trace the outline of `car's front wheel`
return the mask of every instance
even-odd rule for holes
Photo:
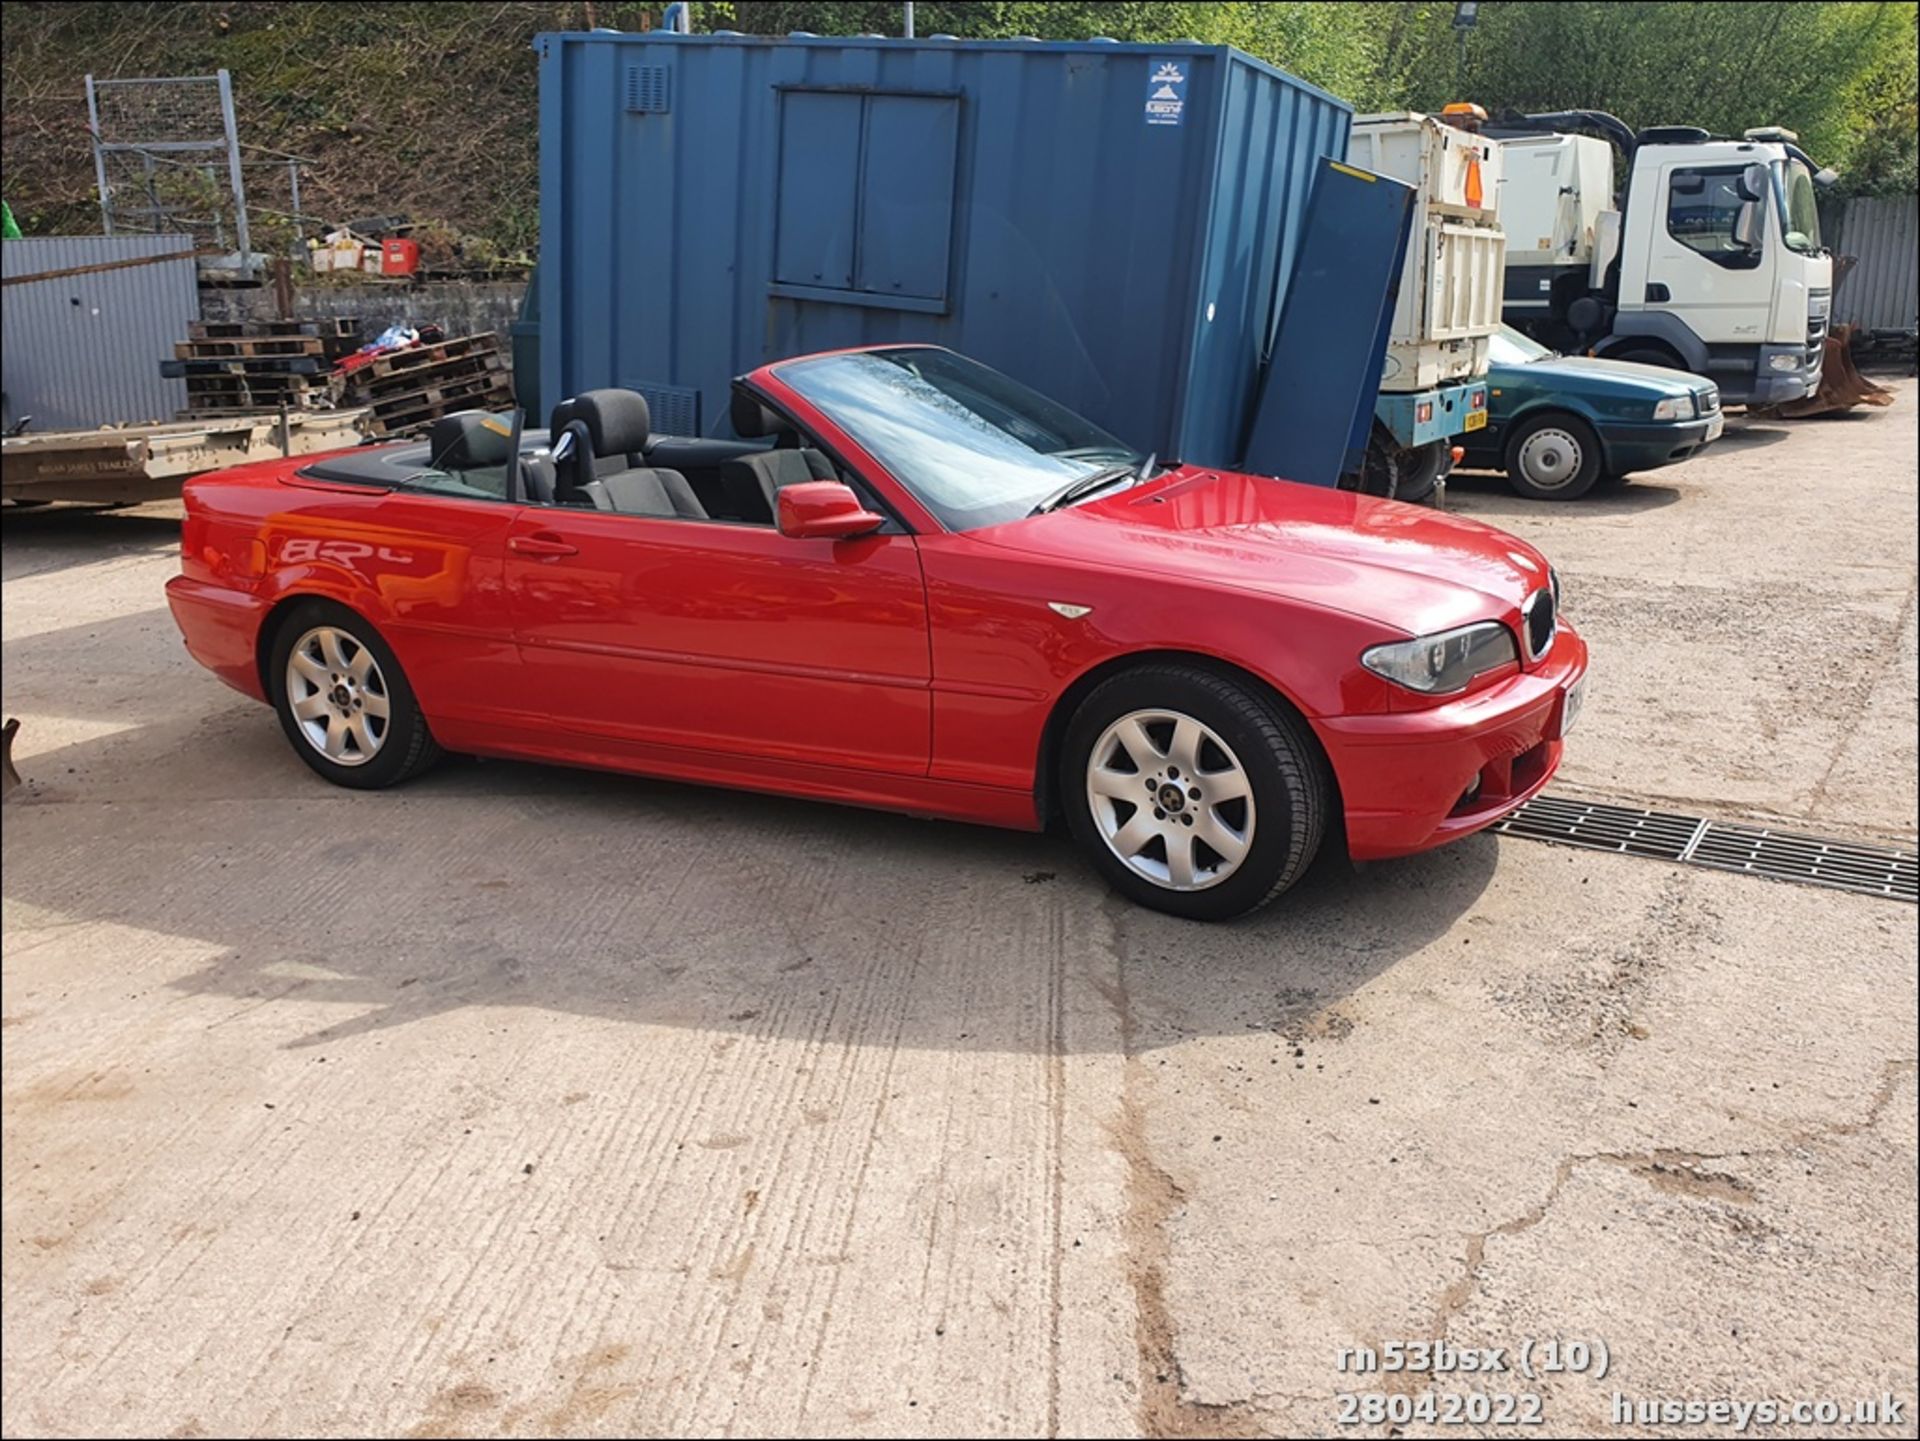
[[[1072,717],[1062,749],[1060,790],[1070,829],[1101,874],[1120,892],[1140,904],[1190,919],[1222,920],[1255,910],[1298,881],[1319,848],[1332,800],[1325,762],[1304,723],[1270,698],[1231,678],[1185,665],[1149,665],[1120,673],[1095,687]]]
[[[1511,487],[1521,495],[1536,499],[1571,500],[1585,495],[1598,482],[1604,459],[1598,436],[1588,424],[1576,416],[1556,413],[1530,417],[1517,426],[1509,437],[1505,452],[1506,473]]]
[[[375,789],[393,785],[430,766],[441,755],[396,656],[375,628],[356,612],[330,601],[306,601],[288,613],[276,633],[267,668],[273,702],[290,743],[309,767],[333,783],[350,788]]]

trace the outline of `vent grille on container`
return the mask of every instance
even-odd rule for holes
[[[630,113],[668,113],[671,108],[671,71],[667,66],[635,64],[627,67],[625,73],[625,110]]]
[[[627,388],[638,391],[646,400],[649,408],[651,429],[656,436],[696,437],[700,434],[700,393],[697,389],[634,381]]]

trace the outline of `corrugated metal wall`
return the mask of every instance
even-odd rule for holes
[[[1832,233],[1822,237],[1837,256],[1856,256],[1858,262],[1835,290],[1833,320],[1872,330],[1914,330],[1920,307],[1920,197],[1857,197],[1846,201],[1833,217]]]
[[[0,241],[0,270],[9,278],[173,253],[180,259],[48,280],[6,285],[0,311],[0,381],[8,424],[21,415],[33,415],[32,431],[84,429],[117,422],[169,421],[186,403],[184,380],[162,378],[158,362],[173,358],[173,344],[186,338],[188,322],[199,318],[197,280],[192,238],[183,235],[37,237]]]
[[[724,433],[729,378],[769,360],[831,347],[910,340],[941,342],[1011,373],[1140,446],[1224,464],[1240,442],[1301,223],[1314,160],[1343,154],[1351,110],[1333,98],[1231,49],[1183,44],[976,42],[600,33],[541,36],[541,387],[547,404],[578,389],[621,384],[650,394],[659,428]],[[1166,65],[1179,71],[1174,115],[1149,107]]]

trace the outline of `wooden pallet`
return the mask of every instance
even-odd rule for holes
[[[358,335],[359,323],[357,318],[328,317],[322,318],[217,322],[196,321],[188,324],[188,340],[304,336],[310,336],[323,339],[342,339]]]
[[[421,399],[406,407],[395,407],[383,412],[377,408],[363,424],[370,436],[394,436],[425,427],[441,417],[461,410],[494,408],[495,403],[510,404],[514,396],[507,378],[503,375],[440,392],[430,399]]]
[[[288,389],[335,389],[335,378],[329,374],[272,370],[248,370],[223,373],[190,373],[185,378],[189,390],[226,388],[242,385],[258,385],[265,388]]]
[[[176,343],[174,348],[175,358],[180,360],[299,356],[324,354],[322,341],[316,336],[293,335],[289,336],[241,336],[198,339]]]
[[[351,372],[351,378],[357,381],[364,377],[369,385],[378,379],[457,358],[479,354],[499,354],[498,335],[488,332],[470,336],[457,337],[427,345],[423,345],[382,355]]]
[[[380,378],[370,385],[355,374],[345,376],[345,390],[368,403],[377,404],[420,388],[500,372],[505,369],[505,359],[496,353],[464,357],[423,366]]]
[[[317,375],[328,367],[323,356],[300,355],[217,359],[196,358],[164,360],[160,362],[161,374],[168,378],[190,378],[266,374],[289,375]]]

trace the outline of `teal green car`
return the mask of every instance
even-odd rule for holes
[[[1504,471],[1513,490],[1526,497],[1569,501],[1586,494],[1601,480],[1684,461],[1721,435],[1724,423],[1717,386],[1690,373],[1645,364],[1579,356],[1560,356],[1511,327],[1503,326],[1491,339],[1487,425],[1464,436],[1464,467]]]

